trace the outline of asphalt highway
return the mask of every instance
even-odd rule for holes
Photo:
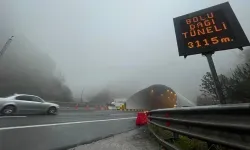
[[[0,116],[0,150],[61,150],[65,149],[70,148],[75,145],[85,144],[108,136],[128,131],[135,128],[135,122],[136,112],[124,112],[113,110],[92,111],[80,110],[61,110],[58,115],[54,116],[39,115],[21,116]]]

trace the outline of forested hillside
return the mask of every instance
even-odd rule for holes
[[[15,37],[5,53],[0,59],[0,97],[11,95],[15,93],[19,93],[34,94],[51,101],[72,101],[72,94],[69,88],[65,85],[63,76],[56,76],[56,65],[50,56],[40,50],[36,47],[27,39],[23,37]],[[0,49],[4,46],[4,42],[1,41]]]

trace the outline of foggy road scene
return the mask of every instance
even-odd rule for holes
[[[92,0],[0,0],[0,7],[0,139],[0,150],[38,150],[67,149],[81,145],[88,144],[108,137],[134,130],[138,133],[146,132],[142,134],[144,139],[160,133],[163,139],[171,142],[176,140],[176,134],[189,137],[182,127],[178,128],[181,123],[191,125],[203,124],[207,127],[216,121],[214,115],[212,119],[205,116],[192,116],[197,109],[200,114],[206,114],[205,107],[209,110],[213,111],[225,104],[225,112],[237,108],[245,110],[246,105],[250,103],[250,46],[249,42],[250,32],[249,9],[250,1],[244,0],[208,0],[204,1],[196,0]],[[136,123],[141,112],[146,115],[144,119],[146,128],[140,129]],[[224,139],[220,142],[203,139],[201,135],[197,139],[207,142],[208,147],[214,144],[226,146]],[[198,135],[206,127],[202,126],[202,130],[189,132]],[[218,109],[218,114],[225,115],[223,111],[224,107]],[[178,116],[183,112],[188,112],[189,116]],[[169,135],[165,130],[171,131],[171,138],[164,136]],[[195,124],[197,118],[205,118],[208,120],[200,120]],[[165,126],[164,132],[157,128]],[[218,126],[232,123],[222,122]],[[211,128],[207,133],[214,132]],[[207,121],[213,121],[208,126]],[[133,150],[141,149],[135,146]],[[246,149],[244,147],[229,147]],[[128,134],[120,137],[127,137]]]

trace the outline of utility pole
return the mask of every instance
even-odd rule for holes
[[[83,96],[84,88],[82,89],[81,98],[81,103],[83,103],[83,98],[82,100]]]
[[[15,36],[11,36],[7,41],[3,47],[0,52],[0,57],[2,57],[2,56],[5,52],[12,41],[14,39],[11,39]]]

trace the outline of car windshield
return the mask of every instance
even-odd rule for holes
[[[250,123],[249,119],[250,89],[250,0],[0,0],[0,150],[66,150],[71,148],[75,150],[97,150],[101,149],[114,150],[118,149],[139,150],[171,149],[198,150],[216,149],[221,150],[250,149]]]

